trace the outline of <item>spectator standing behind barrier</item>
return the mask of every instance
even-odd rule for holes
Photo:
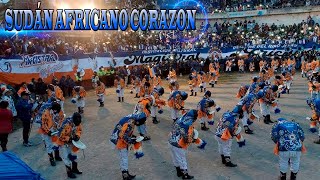
[[[102,66],[100,67],[99,68],[99,69],[97,73],[98,76],[100,81],[102,82],[106,85],[107,82],[105,81],[107,81],[106,72],[103,66]]]
[[[36,89],[35,85],[36,83],[35,78],[32,78],[31,81],[27,86],[28,89],[31,95],[31,98],[34,99],[35,99],[35,91],[36,91],[35,87]]]
[[[21,97],[21,93],[25,91],[25,92],[30,93],[30,91],[28,90],[26,82],[22,82],[24,83],[21,83],[21,87],[19,89],[17,93],[19,97]]]
[[[7,109],[9,104],[7,101],[1,101],[0,104],[0,137],[1,147],[3,152],[7,151],[8,135],[12,132],[13,126],[12,127],[13,116],[11,111]]]
[[[67,94],[66,79],[65,75],[64,77],[63,75],[59,81],[59,86],[63,92],[63,95],[66,96]]]
[[[48,100],[47,89],[47,84],[44,83],[42,79],[43,78],[39,78],[36,84],[36,95],[39,95],[41,100],[44,102],[46,102]]]
[[[106,68],[105,73],[105,83],[106,87],[110,87],[113,86],[113,82],[112,84],[113,81],[111,77],[111,71],[110,67],[108,68]]]
[[[69,76],[71,75],[67,75],[67,77],[65,81],[65,84],[67,88],[67,93],[68,97],[71,97],[72,96],[72,92],[74,85],[75,87],[75,83],[74,80]]]
[[[27,92],[25,91],[21,93],[21,97],[18,101],[16,106],[18,114],[18,118],[22,121],[23,125],[23,145],[27,147],[32,146],[32,145],[29,141],[30,123],[31,123],[32,113],[32,109],[34,101],[29,99],[30,94]]]

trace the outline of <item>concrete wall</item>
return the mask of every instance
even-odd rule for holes
[[[309,15],[314,19],[316,23],[320,23],[320,6],[315,6],[311,7],[288,8],[282,9],[268,10],[266,15],[250,17],[245,17],[229,18],[227,14],[228,13],[222,13],[212,14],[208,15],[208,19],[210,23],[210,24],[214,24],[215,22],[222,23],[226,21],[232,22],[236,20],[240,21],[244,21],[245,20],[250,21],[254,20],[260,24],[263,23],[271,24],[274,23],[277,25],[283,25],[281,24],[289,25],[300,22],[303,20],[307,21],[306,20]],[[197,26],[200,26],[201,22],[205,19],[203,15],[197,15]]]

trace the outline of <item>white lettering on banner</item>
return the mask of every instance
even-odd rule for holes
[[[93,58],[86,56],[88,55],[80,56],[77,60],[69,59],[64,59],[62,62],[57,56],[52,61],[49,57],[47,61],[43,55],[30,55],[21,63],[22,60],[18,58],[12,59],[4,59],[0,61],[0,72],[8,72],[21,74],[40,73],[40,77],[47,77],[54,73],[72,72],[75,64],[74,61],[78,62],[78,67],[86,70],[90,69],[95,70],[100,66],[107,67],[113,66],[116,67],[129,65],[129,66],[153,63],[154,64],[158,64],[162,62],[179,61],[187,61],[200,58],[205,58],[210,57],[216,59],[224,58],[233,55],[237,56],[239,55],[243,55],[267,57],[288,55],[290,52],[293,53],[297,51],[310,50],[320,47],[316,44],[308,45],[309,46],[296,44],[292,45],[273,45],[269,44],[267,45],[253,45],[245,47],[240,46],[221,49],[212,49],[208,48],[202,49],[192,49],[182,50],[182,49],[174,51],[170,50],[157,50],[153,51],[136,52],[135,55],[127,55],[130,53],[120,53],[115,56],[107,57],[98,55]],[[21,68],[22,65],[25,68]]]
[[[46,78],[52,74],[53,74],[63,68],[63,63],[59,63],[57,64],[56,64],[52,66],[48,65],[48,66],[42,69],[40,69],[39,74],[40,77],[42,78]]]
[[[197,51],[193,48],[191,49],[177,49],[171,50],[171,49],[155,50],[144,50],[143,49],[142,54],[146,54],[161,53],[184,53]]]
[[[55,63],[59,60],[59,56],[54,52],[46,54],[26,55],[21,55],[23,61],[20,65],[20,68],[23,68],[33,66],[37,66],[46,64],[50,64]]]
[[[123,61],[124,65],[144,64],[154,63],[157,64],[161,62],[170,61],[170,60],[181,61],[187,61],[191,60],[198,59],[201,53],[198,53],[194,54],[186,54],[188,55],[180,54],[175,54],[177,55],[169,54],[151,56],[137,55],[129,56],[129,57],[124,59]]]
[[[12,67],[11,63],[4,60],[0,60],[0,72],[11,73],[12,69]]]

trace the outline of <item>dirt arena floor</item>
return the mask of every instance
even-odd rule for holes
[[[193,145],[188,148],[188,165],[190,174],[195,176],[195,179],[204,180],[276,180],[279,174],[278,157],[272,153],[274,145],[270,137],[271,125],[266,125],[262,122],[255,122],[251,127],[254,131],[255,135],[248,135],[243,133],[246,140],[246,147],[239,148],[234,139],[232,149],[232,161],[239,166],[235,168],[229,168],[222,165],[214,136],[216,124],[222,113],[233,108],[238,101],[235,95],[241,83],[249,83],[252,74],[223,74],[217,86],[209,89],[213,92],[213,97],[222,108],[220,112],[216,114],[214,126],[210,126],[210,130],[206,132],[200,131],[199,136],[208,142],[205,150],[200,150]],[[83,175],[78,175],[76,179],[87,180],[113,180],[122,179],[117,151],[112,148],[109,139],[112,130],[120,118],[131,113],[137,100],[133,98],[134,94],[129,94],[129,88],[125,92],[125,103],[118,103],[114,88],[107,90],[105,108],[99,108],[94,91],[90,91],[87,96],[83,124],[83,134],[81,139],[88,147],[84,153],[79,152],[79,169],[83,171]],[[136,180],[172,180],[179,179],[172,163],[168,143],[168,135],[171,130],[172,121],[170,117],[169,107],[164,107],[164,113],[157,116],[161,123],[154,125],[150,118],[147,124],[151,141],[143,143],[144,157],[136,161],[131,151],[129,159],[129,169],[131,173],[137,175]],[[298,179],[316,180],[320,178],[318,167],[320,159],[320,146],[313,143],[317,136],[308,131],[309,123],[305,118],[311,112],[305,100],[308,96],[306,81],[297,73],[289,95],[285,94],[280,99],[281,115],[271,115],[273,120],[282,117],[299,122],[304,130],[306,138],[305,142],[308,152],[302,155]],[[51,167],[43,144],[39,144],[41,140],[40,136],[36,134],[37,129],[33,128],[31,135],[31,141],[40,145],[29,147],[22,147],[22,129],[15,131],[9,138],[8,149],[13,151],[35,170],[41,173],[44,178],[50,180],[67,179],[64,163],[59,161],[56,167]],[[195,108],[203,94],[199,93],[197,97],[188,97],[185,108]],[[71,115],[77,108],[67,99],[65,103],[66,115]],[[186,78],[180,78],[181,89],[189,92]],[[167,90],[163,98],[167,100],[169,93],[165,80],[163,83]],[[255,105],[256,112],[260,115],[259,107]]]

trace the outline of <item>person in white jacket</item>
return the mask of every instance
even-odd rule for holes
[[[12,91],[8,89],[5,89],[3,92],[3,94],[1,98],[1,101],[7,101],[9,103],[8,110],[9,108],[12,112],[14,117],[17,116],[17,112],[15,107],[14,102],[11,96],[12,95]]]

